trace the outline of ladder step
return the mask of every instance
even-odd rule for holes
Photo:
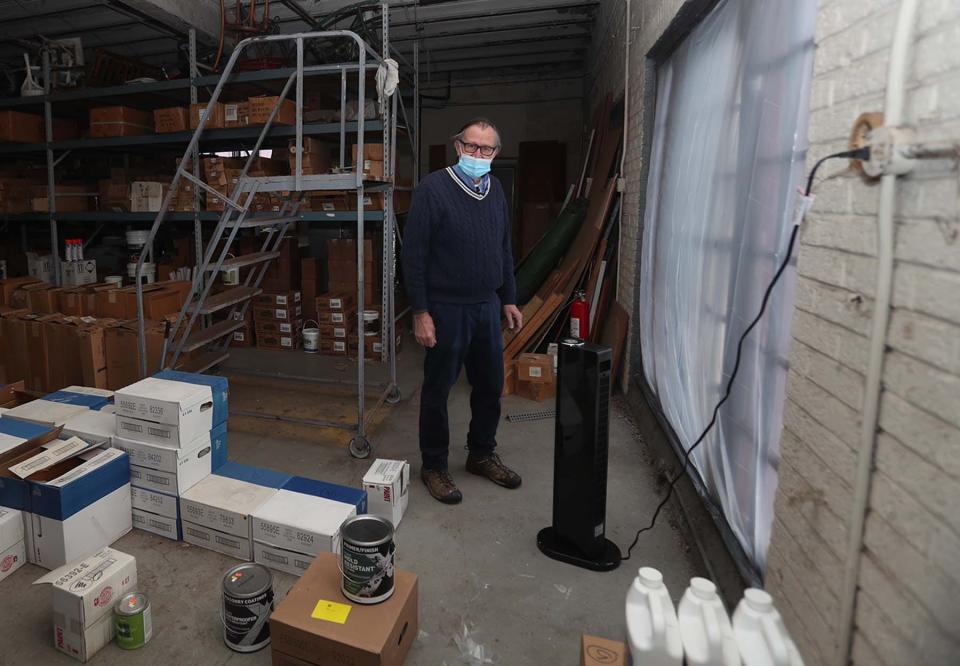
[[[212,314],[225,309],[261,294],[263,290],[258,288],[240,286],[231,288],[209,297],[202,303],[198,310],[199,314],[204,315]],[[190,311],[197,309],[197,305],[195,304],[190,307]]]
[[[228,319],[198,331],[186,339],[182,352],[188,352],[193,351],[209,343],[222,338],[242,328],[247,324],[243,321],[239,321]]]
[[[253,228],[283,224],[295,221],[300,218],[296,216],[273,216],[269,217],[247,217],[242,222],[232,221],[227,223],[226,228],[230,229],[235,227],[240,229]]]
[[[229,270],[239,268],[269,261],[280,256],[280,252],[258,252],[224,260],[221,266],[221,271]],[[208,267],[208,272],[213,272],[213,267]]]
[[[205,352],[186,361],[179,362],[175,370],[194,373],[202,373],[214,366],[219,364],[229,358],[229,353],[224,351],[212,351]]]

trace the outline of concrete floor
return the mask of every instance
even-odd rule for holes
[[[469,419],[469,387],[461,382],[451,395],[451,469],[464,494],[464,503],[450,508],[431,499],[418,479],[412,483],[409,508],[398,531],[398,565],[420,576],[420,633],[406,663],[426,666],[491,663],[511,666],[578,663],[581,632],[616,638],[624,635],[623,600],[638,565],[659,567],[675,599],[679,597],[691,576],[707,574],[681,523],[668,509],[654,529],[643,536],[630,561],[611,573],[592,573],[547,559],[536,548],[536,532],[551,521],[553,422],[503,423],[498,436],[502,458],[523,475],[523,487],[511,492],[462,471],[466,454],[462,446]],[[153,601],[154,637],[142,650],[128,653],[111,644],[93,659],[96,664],[270,664],[269,649],[250,655],[233,653],[222,643],[218,613],[219,575],[236,562],[232,558],[135,530],[114,545],[138,558],[139,586]],[[625,550],[638,526],[647,522],[659,496],[649,454],[626,415],[623,402],[615,399],[610,432],[607,536]],[[0,666],[77,663],[52,649],[50,589],[31,584],[45,572],[29,564],[0,584]],[[231,430],[229,459],[356,486],[371,462],[353,460],[341,446],[274,438]],[[376,456],[409,459],[418,474],[417,423],[419,396],[413,388],[419,373],[419,353],[411,344],[401,356],[404,397],[372,435]],[[465,658],[456,644],[465,631],[489,661]],[[504,400],[504,414],[547,407],[514,396]],[[279,601],[296,579],[277,572],[274,583]]]

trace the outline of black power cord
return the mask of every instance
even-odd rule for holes
[[[622,560],[629,560],[633,549],[636,545],[641,534],[652,529],[661,511],[671,497],[676,484],[687,472],[691,453],[700,445],[716,423],[720,409],[730,396],[734,382],[739,370],[744,341],[759,322],[765,313],[772,291],[790,263],[799,228],[799,220],[791,232],[784,258],[767,287],[758,313],[741,335],[738,342],[734,365],[727,382],[723,396],[714,407],[711,419],[700,435],[684,453],[682,467],[679,473],[671,479],[666,494],[656,508],[649,524],[638,531]],[[818,160],[809,173],[804,196],[809,196],[812,190],[813,180],[817,171],[822,164],[830,159],[843,158],[866,160],[870,157],[870,148],[868,147],[831,154]]]

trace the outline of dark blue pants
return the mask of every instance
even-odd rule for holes
[[[462,367],[466,367],[467,377],[471,387],[471,419],[467,440],[470,453],[482,455],[492,453],[496,445],[495,438],[501,412],[501,397],[503,385],[503,346],[499,301],[473,304],[431,303],[430,312],[436,328],[437,345],[426,350],[419,422],[421,454],[424,468],[447,470],[449,435],[447,402],[450,390],[457,381]]]

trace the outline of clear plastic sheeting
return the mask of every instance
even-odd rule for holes
[[[639,311],[641,346],[645,377],[681,444],[688,449],[705,427],[733,369],[738,338],[758,312],[764,291],[782,259],[791,229],[792,209],[803,175],[816,3],[787,0],[723,0],[657,69],[657,96],[643,235]],[[764,570],[772,522],[792,314],[794,271],[790,269],[775,289],[765,317],[746,340],[740,369],[730,398],[720,411],[719,423],[690,457],[710,501],[719,506],[758,573]]]

